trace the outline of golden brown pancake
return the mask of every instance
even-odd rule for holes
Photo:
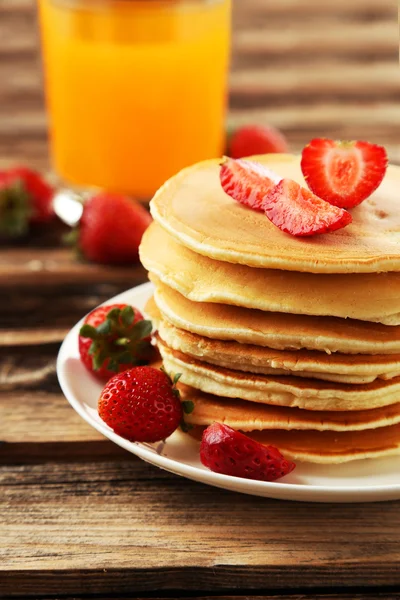
[[[152,223],[144,234],[140,248],[141,261],[147,270],[154,274],[164,283],[191,300],[198,302],[215,302],[272,312],[349,318],[395,325],[400,324],[400,273],[344,275],[329,275],[291,272],[257,268],[217,261],[195,253],[177,242],[156,223]]]
[[[272,445],[276,447],[288,458],[300,461],[331,464],[348,462],[352,460],[381,457],[400,454],[400,423],[372,430],[339,432],[327,431],[287,431],[279,430],[269,431],[251,432],[249,436],[264,445]]]
[[[266,312],[221,304],[192,302],[171,288],[160,282],[156,277],[150,277],[157,283],[154,297],[157,305],[163,317],[177,327],[205,337],[223,340],[235,340],[239,342],[269,347],[280,350],[296,350],[304,348],[322,351],[329,353],[340,352],[347,354],[400,354],[400,326],[393,327],[349,319],[345,320],[332,317],[317,317]]]
[[[345,431],[357,431],[389,426],[400,422],[400,403],[369,410],[353,411],[312,411],[296,408],[277,406],[264,405],[237,399],[219,397],[202,392],[184,384],[179,384],[182,400],[191,400],[195,406],[193,412],[185,416],[185,421],[191,425],[200,426],[207,426],[215,422],[223,423],[235,429],[245,432],[274,429],[293,430]]]
[[[181,373],[181,382],[192,387],[217,396],[236,398],[266,404],[303,408],[307,410],[351,411],[369,409],[386,406],[400,401],[400,377],[385,381],[378,379],[371,383],[358,386],[290,376],[269,376],[250,373],[215,366],[195,359],[169,348],[159,338],[158,347],[167,371],[174,374]]]
[[[197,164],[182,171],[165,183],[156,194],[150,205],[153,217],[178,241],[197,253],[218,260],[264,268],[319,273],[375,273],[393,271],[400,271],[400,213],[399,209],[400,167],[390,166],[381,185],[368,199],[352,210],[353,224],[332,233],[304,238],[298,238],[284,233],[272,224],[263,213],[252,210],[231,199],[223,190],[219,182],[220,159],[214,159]],[[281,176],[295,180],[306,186],[300,168],[299,156],[273,154],[249,158],[264,164]]]
[[[229,341],[214,340],[209,338],[197,335],[175,327],[163,318],[153,299],[146,304],[146,312],[150,317],[162,341],[172,349],[211,364],[241,371],[271,375],[291,375],[339,382],[359,384],[373,382],[376,378],[389,379],[400,376],[400,355],[345,355],[341,354],[329,355],[320,352],[304,350],[296,351],[280,351],[258,346]]]

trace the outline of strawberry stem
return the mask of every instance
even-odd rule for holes
[[[21,237],[27,233],[29,226],[29,220],[32,214],[32,209],[29,196],[22,181],[18,179],[8,186],[0,189],[0,234],[7,237],[16,238]]]
[[[109,311],[104,321],[99,324],[96,328],[88,324],[82,326],[79,333],[82,337],[94,340],[89,349],[89,353],[92,357],[94,371],[100,369],[106,360],[110,360],[107,366],[108,370],[117,372],[120,365],[135,365],[145,363],[151,356],[153,348],[149,339],[152,329],[152,323],[148,320],[140,320],[132,326],[135,317],[135,313],[132,307],[128,306],[123,309],[115,308]]]

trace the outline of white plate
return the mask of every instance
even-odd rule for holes
[[[132,443],[115,434],[99,417],[97,411],[97,401],[102,388],[101,383],[85,369],[79,359],[78,346],[78,332],[82,322],[79,322],[69,333],[65,339],[60,350],[57,363],[57,371],[60,384],[67,399],[80,416],[101,433],[120,446],[148,462],[173,473],[214,486],[248,494],[280,499],[320,502],[360,502],[400,499],[400,457],[391,457],[384,459],[360,460],[337,466],[316,465],[309,463],[299,463],[294,472],[288,476],[275,483],[254,481],[213,473],[201,465],[199,458],[199,443],[179,432],[174,433],[165,443],[152,444]],[[142,310],[153,289],[149,282],[121,294],[109,300],[107,304],[117,302],[129,303]]]

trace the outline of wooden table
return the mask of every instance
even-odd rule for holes
[[[23,246],[0,248],[0,596],[43,599],[193,597],[314,599],[400,599],[400,503],[356,505],[296,504],[229,493],[176,477],[146,464],[102,438],[73,412],[60,392],[55,372],[55,361],[62,338],[75,321],[101,301],[146,279],[142,267],[115,270],[77,263],[59,243],[61,225],[48,234],[37,232]],[[230,119],[235,123],[258,120],[283,127],[295,149],[315,135],[368,138],[386,144],[393,160],[400,159],[400,100],[397,15],[394,0],[338,0],[334,3],[317,0],[236,0]],[[40,167],[47,167],[47,147],[33,3],[29,0],[6,0],[0,3],[0,161],[27,160]]]

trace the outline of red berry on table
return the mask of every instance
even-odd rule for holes
[[[91,261],[104,264],[126,264],[136,262],[138,258],[138,249],[144,232],[152,221],[150,214],[141,204],[125,196],[104,192],[100,192],[86,201],[84,207],[77,234],[77,246],[85,258]]]
[[[46,223],[52,220],[55,215],[52,204],[54,189],[39,173],[29,168],[20,166],[0,172],[0,233],[8,237],[19,237],[26,234],[31,223]]]
[[[284,178],[276,187],[265,196],[263,207],[266,215],[272,223],[284,232],[296,236],[309,236],[331,232],[344,227],[352,222],[352,216],[345,210],[329,204],[311,192],[294,181]]]
[[[284,153],[288,152],[288,144],[286,139],[282,133],[276,128],[272,126],[254,125],[247,125],[239,128],[233,133],[230,139],[228,151],[229,156],[233,158],[241,158],[257,154],[280,153]]]
[[[114,376],[106,385],[101,394],[98,404],[98,413],[102,420],[120,436],[131,441],[144,442],[154,442],[162,440],[171,435],[179,426],[183,418],[183,411],[178,392],[167,374],[161,370],[148,366],[136,367]]]
[[[351,208],[359,204],[373,193],[383,180],[388,164],[388,157],[384,147],[363,141],[344,142],[327,139],[314,139],[303,149],[301,164],[303,174],[310,189],[316,194],[333,205],[344,208]]]
[[[200,448],[200,457],[202,464],[214,472],[244,478],[266,481],[274,481],[290,473],[295,467],[295,463],[285,459],[278,449],[272,446],[265,446],[257,442],[240,432],[220,423],[215,423],[204,430]]]
[[[116,374],[138,364],[142,364],[148,361],[153,355],[153,349],[149,336],[153,327],[150,321],[144,319],[140,311],[126,304],[114,304],[112,305],[98,307],[86,317],[79,334],[79,351],[81,360],[88,370],[95,373],[99,378],[108,379]]]
[[[281,178],[262,164],[251,161],[227,158],[221,166],[220,173],[220,181],[224,192],[237,201],[251,208],[258,210],[263,211],[262,203],[266,194],[275,187]]]

